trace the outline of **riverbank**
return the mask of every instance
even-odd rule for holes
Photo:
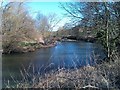
[[[52,47],[56,45],[56,42],[48,43],[47,44],[43,43],[38,43],[34,42],[30,43],[32,42],[26,42],[28,43],[24,43],[18,44],[16,47],[15,45],[13,50],[12,48],[11,50],[6,48],[5,50],[4,48],[2,53],[5,54],[20,53],[22,53],[33,52],[38,49],[43,48],[47,48]]]
[[[89,42],[94,43],[98,40],[97,39],[96,37],[79,37],[78,40]]]
[[[82,37],[78,36],[80,37],[72,36],[65,36],[67,37],[63,37],[62,36],[61,41],[82,41],[94,43],[98,40],[96,39],[98,38],[89,36],[87,37]]]
[[[56,88],[69,88],[75,90],[77,89],[82,90],[109,90],[119,90],[119,79],[116,77],[119,77],[120,73],[117,71],[120,67],[119,65],[120,63],[119,59],[116,59],[116,62],[107,63],[103,63],[99,65],[91,66],[85,66],[80,68],[70,69],[59,68],[58,70],[49,72],[49,73],[42,74],[42,73],[39,74],[26,72],[26,70],[21,73],[25,75],[22,75],[24,79],[23,78],[20,82],[16,83],[16,87],[15,85],[14,88],[41,88],[45,89]],[[13,86],[10,86],[8,85],[9,89],[10,88]],[[29,80],[27,79],[28,77],[29,79]]]
[[[56,47],[44,49],[44,48],[32,53],[21,54],[15,55],[8,55],[8,57],[3,55],[3,79],[9,80],[9,87],[12,87],[11,83],[16,83],[13,85],[17,85],[15,87],[22,88],[65,88],[63,87],[70,88],[75,88],[77,89],[90,87],[101,88],[114,88],[114,85],[118,85],[119,87],[119,74],[120,62],[119,60],[120,58],[115,55],[113,57],[115,61],[105,62],[103,61],[105,60],[101,59],[103,62],[100,64],[95,63],[93,66],[91,59],[92,58],[94,58],[94,61],[97,61],[99,59],[96,57],[90,57],[91,56],[87,53],[92,53],[92,51],[95,49],[91,48],[94,46],[95,47],[95,44],[93,43],[89,43],[85,42],[81,43],[75,42],[63,42],[60,44]],[[8,74],[7,76],[7,71],[9,67],[9,72],[11,72],[13,76],[17,82],[11,81],[14,79],[7,79],[7,78],[11,76]],[[19,79],[20,76],[19,77],[16,75],[19,75],[21,74],[21,78]],[[97,48],[97,52],[99,51],[99,47],[96,47]],[[21,66],[21,64],[26,66],[19,67]],[[77,52],[75,55],[74,52]],[[89,57],[90,59],[90,61],[89,62]],[[98,52],[97,56],[99,54]],[[80,54],[83,53],[85,54]],[[20,71],[18,70],[21,69]],[[5,84],[6,85],[7,81]],[[88,46],[89,44],[89,48]],[[17,62],[16,60],[17,58]],[[31,62],[32,60],[32,64]]]
[[[38,42],[31,40],[33,41],[30,40],[18,42],[14,41],[15,42],[10,44],[12,45],[7,45],[6,47],[3,43],[3,54],[19,53],[33,52],[34,51],[41,48],[47,48],[55,46],[57,43],[57,41],[82,41],[94,43],[96,42],[96,38],[90,37],[78,37],[80,38],[73,37],[69,37],[65,39],[63,38],[58,37],[57,39],[56,37],[50,40],[48,41],[50,42],[46,42],[42,40],[39,40],[43,42]]]

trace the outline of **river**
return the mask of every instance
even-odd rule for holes
[[[83,66],[90,65],[94,65],[96,64],[96,60],[105,58],[105,54],[100,45],[94,43],[86,42],[78,41],[80,42],[74,41],[72,42],[58,42],[58,44],[54,47],[46,48],[42,48],[38,50],[34,51],[36,52],[31,52],[19,54],[3,55],[2,58],[2,75],[3,82],[8,79],[11,80],[11,75],[13,78],[17,78],[17,79],[21,77],[20,70],[23,70],[25,68],[29,68],[30,66],[34,67],[34,72],[39,72],[43,73],[48,72],[52,70],[57,70],[59,68],[63,68],[70,69],[79,68]]]

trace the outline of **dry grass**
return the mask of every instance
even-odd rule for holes
[[[42,88],[46,89],[51,88],[74,88],[76,90],[84,88],[94,88],[96,90],[119,90],[118,87],[120,87],[119,82],[120,80],[116,77],[119,77],[120,73],[119,71],[120,69],[120,60],[119,62],[120,57],[117,56],[119,55],[114,55],[114,57],[113,57],[115,61],[105,62],[101,64],[99,64],[95,66],[85,66],[78,69],[78,68],[71,69],[59,68],[58,70],[49,72],[41,75],[38,71],[37,75],[35,72],[34,74],[34,67],[32,66],[29,66],[27,70],[25,69],[24,69],[20,71],[23,78],[20,82],[16,81],[13,79],[16,84],[17,85],[12,87],[15,88]],[[8,88],[11,88],[9,80],[6,84],[7,89]],[[28,71],[30,67],[32,67],[33,69],[32,73],[28,72]]]

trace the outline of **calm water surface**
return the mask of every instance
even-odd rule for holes
[[[42,48],[34,52],[30,52],[22,54],[18,54],[4,55],[2,57],[3,81],[6,80],[11,79],[10,75],[17,78],[21,76],[20,74],[20,70],[24,68],[27,68],[31,66],[34,66],[34,70],[35,72],[39,72],[43,73],[48,71],[57,69],[62,67],[67,68],[73,69],[75,68],[79,68],[83,66],[90,65],[95,65],[96,60],[95,57],[96,54],[97,59],[101,59],[105,57],[105,55],[100,45],[94,44],[95,43],[83,42],[59,42],[55,47],[47,48]]]

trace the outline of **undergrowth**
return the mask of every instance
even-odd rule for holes
[[[23,70],[20,70],[21,76],[22,76],[22,80],[20,81],[18,81],[13,78],[12,78],[15,84],[16,83],[15,87],[10,85],[10,80],[8,80],[5,82],[6,88],[44,88],[46,90],[46,89],[57,88],[74,88],[75,90],[82,89],[80,90],[85,90],[87,89],[85,88],[90,88],[86,90],[92,90],[93,90],[94,87],[94,90],[118,90],[120,89],[120,62],[119,58],[120,59],[119,55],[116,54],[112,56],[112,60],[113,58],[114,60],[115,61],[111,60],[108,62],[102,62],[101,64],[97,64],[93,66],[88,65],[80,68],[74,67],[74,69],[66,69],[63,67],[56,70],[52,70],[48,73],[43,73],[45,74],[38,72],[36,74],[34,65],[30,64],[28,68],[27,69],[23,68]],[[32,72],[30,71],[31,69],[29,68],[32,68]],[[92,89],[90,89],[91,87]]]

